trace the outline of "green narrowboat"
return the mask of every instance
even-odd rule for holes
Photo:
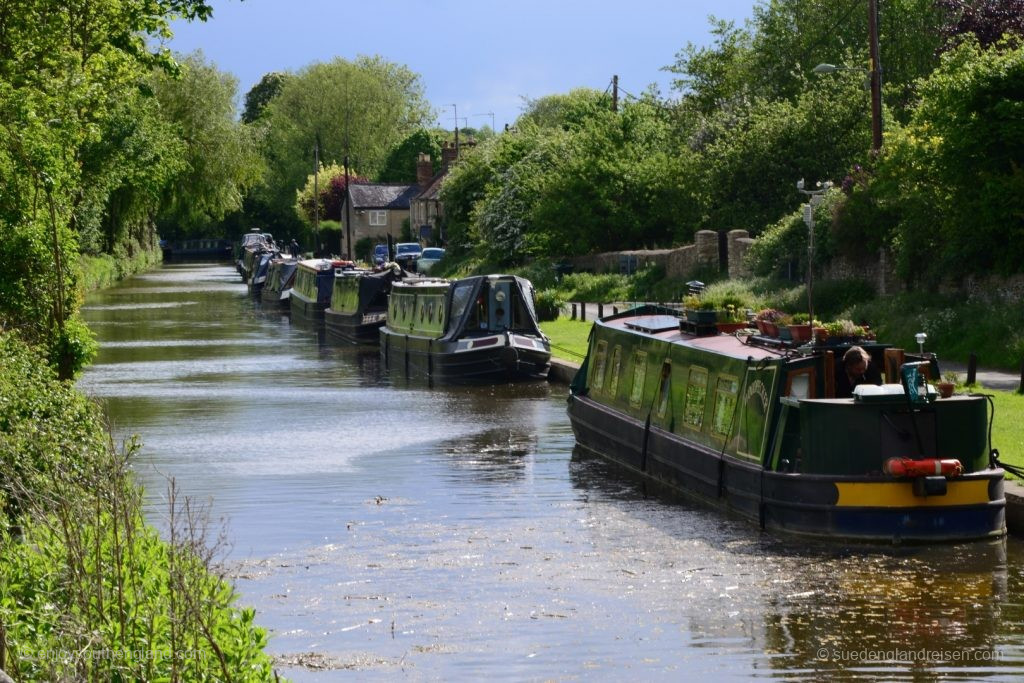
[[[393,283],[403,277],[404,273],[396,263],[379,271],[361,269],[343,270],[336,272],[329,306],[325,312],[325,326],[331,336],[350,343],[361,344],[378,344],[380,337],[380,330],[387,317],[388,298]]]
[[[696,336],[669,309],[647,306],[601,319],[594,324],[587,356],[573,382],[568,411],[578,446],[637,473],[752,519],[763,527],[801,535],[848,540],[895,542],[956,541],[1000,536],[1005,533],[1004,476],[989,442],[990,404],[983,395],[958,395],[937,400],[912,378],[919,366],[912,355],[876,342],[863,345],[878,368],[885,368],[890,384],[860,388],[854,398],[833,398],[836,372],[842,372],[840,347],[761,343],[757,337],[720,334]],[[920,373],[938,377],[934,357]]]
[[[453,281],[425,278],[409,278],[392,285],[386,322],[380,331],[381,355],[386,367],[392,372],[449,383],[494,382],[545,378],[550,366],[550,343],[538,326],[535,310],[533,287],[529,280],[509,275],[489,275],[471,277]]]
[[[290,306],[292,313],[311,320],[322,320],[326,309],[330,303],[335,273],[341,269],[354,267],[350,261],[323,259],[310,259],[299,261],[290,298]]]
[[[260,295],[262,303],[269,306],[276,306],[284,308],[289,306],[291,290],[293,286],[298,266],[298,260],[287,258],[277,258],[270,261],[267,277]]]

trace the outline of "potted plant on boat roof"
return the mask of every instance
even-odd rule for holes
[[[791,338],[795,342],[806,342],[811,340],[811,325],[809,321],[809,314],[800,312],[793,314],[788,328]]]
[[[719,317],[716,324],[720,332],[731,334],[744,329],[749,328],[743,308],[731,303],[725,306],[725,310],[719,313]]]
[[[953,394],[959,381],[959,375],[954,372],[948,372],[943,375],[941,381],[936,383],[936,388],[941,398],[950,398]]]
[[[847,319],[842,319],[825,323],[824,327],[828,334],[828,344],[833,345],[838,345],[858,342],[864,337],[865,331],[863,327],[858,325]]]
[[[687,310],[687,318],[689,322],[699,325],[713,325],[717,322],[718,313],[716,309],[716,304],[712,301],[701,301],[697,310]]]
[[[768,336],[777,337],[779,332],[778,323],[783,314],[778,310],[771,308],[765,308],[758,312],[755,319],[755,323],[762,334]]]

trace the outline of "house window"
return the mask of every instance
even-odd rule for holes
[[[369,226],[387,226],[387,211],[383,210],[374,210],[368,212],[369,216]]]

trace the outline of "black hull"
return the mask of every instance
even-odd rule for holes
[[[550,353],[498,345],[466,351],[455,351],[457,342],[444,342],[430,338],[396,334],[384,327],[380,332],[381,355],[386,368],[391,372],[410,377],[453,384],[462,383],[490,383],[545,379],[550,367]]]
[[[1005,504],[1001,470],[972,473],[950,483],[949,504],[912,505],[880,504],[865,489],[888,486],[887,493],[908,494],[910,482],[866,477],[836,477],[765,471],[756,463],[743,461],[688,441],[678,435],[645,424],[582,396],[573,396],[569,405],[569,415],[577,442],[584,449],[639,474],[718,507],[737,512],[766,528],[804,536],[871,542],[917,542],[958,541],[1001,536],[1005,530]],[[981,490],[983,499],[957,505],[956,494],[969,489],[976,494]]]
[[[312,320],[323,320],[328,303],[326,302],[309,302],[293,291],[290,297],[290,309],[292,314]]]
[[[324,314],[325,324],[328,333],[331,337],[351,344],[370,345],[376,345],[380,343],[380,330],[386,321],[382,319],[369,323],[363,323],[363,314],[357,314],[353,315],[337,313],[327,308]]]
[[[282,293],[277,291],[271,290],[264,287],[260,293],[260,298],[263,305],[269,307],[273,306],[285,309],[290,308],[290,296],[286,296],[282,298]]]

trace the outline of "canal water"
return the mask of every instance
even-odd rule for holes
[[[165,266],[88,297],[83,313],[102,343],[100,355],[79,386],[105,404],[117,437],[139,434],[144,445],[133,466],[147,490],[147,515],[162,526],[169,479],[223,522],[231,543],[224,553],[244,604],[255,607],[281,674],[297,681],[330,681],[348,672],[361,680],[486,678],[494,680],[757,678],[977,679],[1020,680],[1024,673],[1024,544],[1018,540],[933,547],[863,547],[805,542],[761,532],[752,524],[685,501],[662,498],[596,460],[573,454],[574,441],[565,411],[566,387],[546,384],[467,388],[433,388],[387,377],[374,350],[335,346],[318,331],[254,303],[229,265],[187,264]]]

